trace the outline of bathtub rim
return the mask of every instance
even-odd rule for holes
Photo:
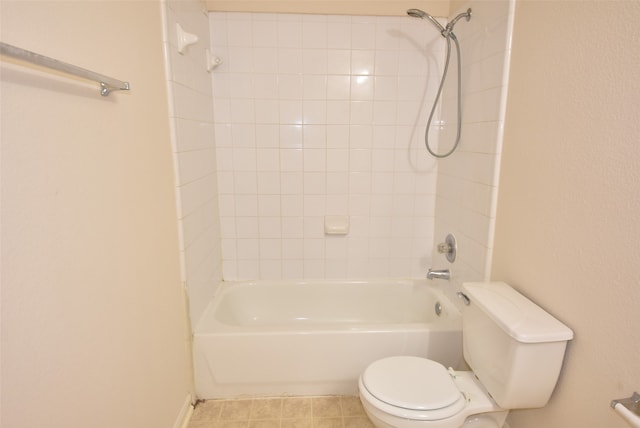
[[[238,335],[259,333],[264,334],[278,334],[282,333],[311,334],[333,333],[337,331],[348,332],[385,332],[402,330],[407,331],[418,331],[426,329],[445,331],[462,330],[462,314],[458,308],[440,288],[425,279],[417,278],[377,278],[375,279],[294,279],[270,280],[221,281],[214,296],[208,303],[200,318],[193,329],[193,335],[228,334]],[[440,316],[432,322],[404,322],[391,323],[387,322],[371,323],[336,323],[333,328],[327,328],[328,323],[297,323],[295,328],[285,324],[253,325],[249,326],[229,325],[218,321],[212,314],[223,294],[231,292],[234,287],[281,285],[310,286],[321,284],[336,284],[359,285],[378,284],[387,285],[391,283],[427,287],[434,296],[436,301],[441,303],[444,316]]]

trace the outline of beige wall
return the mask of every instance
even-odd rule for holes
[[[158,2],[63,2],[1,1],[2,41],[131,82],[131,92],[115,92],[105,99],[98,94],[98,84],[64,78],[12,63],[1,64],[2,296],[2,408],[0,424],[3,428],[80,427],[173,427],[188,399],[190,380],[184,301],[180,282],[175,203],[162,49],[160,6]]]
[[[406,10],[410,8],[420,8],[435,16],[442,17],[448,16],[449,8],[449,0],[326,0],[205,0],[209,11],[261,12],[338,14],[353,15],[371,15],[404,16]]]
[[[519,1],[517,4],[497,221],[493,278],[507,281],[569,325],[576,333],[565,357],[565,366],[556,391],[549,405],[544,409],[512,412],[509,421],[512,428],[555,427],[626,427],[609,406],[610,399],[624,397],[640,389],[640,311],[640,227],[637,222],[640,211],[640,151],[638,136],[640,132],[640,53],[638,49],[640,5],[637,1],[595,2],[555,1],[551,2]]]

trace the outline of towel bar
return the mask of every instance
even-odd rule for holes
[[[29,62],[33,64],[44,66],[56,70],[100,83],[100,95],[107,96],[112,90],[130,90],[129,83],[116,79],[64,62],[20,48],[1,42],[0,43],[0,54],[8,56]]]

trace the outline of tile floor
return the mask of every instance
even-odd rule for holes
[[[320,397],[286,397],[221,400],[208,400],[200,403],[196,406],[190,423],[189,428],[373,428],[373,424],[368,419],[357,396],[324,396]]]

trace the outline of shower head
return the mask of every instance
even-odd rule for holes
[[[408,9],[407,12],[408,15],[413,17],[422,18],[426,17],[427,13],[419,9]]]
[[[438,29],[441,33],[445,32],[445,28],[431,15],[419,9],[408,9],[407,12],[408,15],[413,17],[430,20]]]
[[[466,18],[467,22],[471,19],[472,11],[470,8],[467,11],[458,15],[453,19],[444,27],[431,15],[419,9],[408,9],[407,12],[408,15],[413,17],[430,20],[438,29],[443,37],[456,39],[453,30],[454,25],[462,18]]]
[[[464,18],[468,21],[470,21],[472,14],[472,10],[470,7],[466,12],[458,14],[456,17],[447,24],[447,27],[452,29],[459,19]]]

